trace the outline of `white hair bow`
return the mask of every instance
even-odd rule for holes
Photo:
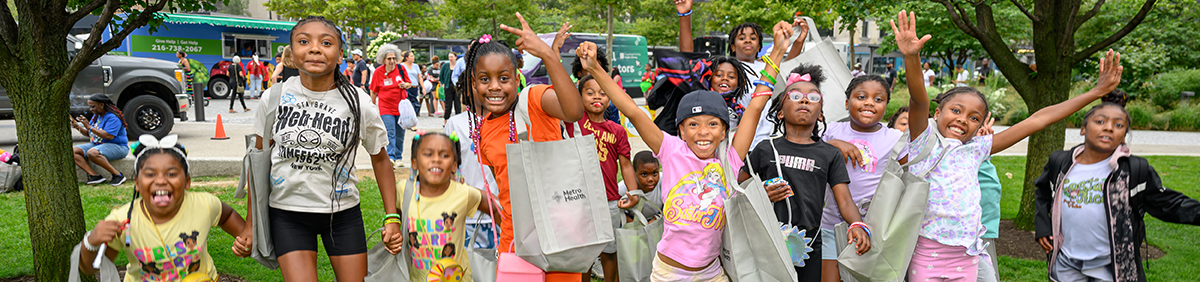
[[[135,156],[135,169],[139,167],[138,164],[145,153],[151,149],[155,149],[172,150],[179,154],[182,158],[184,162],[184,169],[187,170],[190,166],[186,157],[186,153],[177,147],[178,135],[172,134],[159,139],[150,134],[144,134],[138,137],[139,144],[145,147],[140,153]]]

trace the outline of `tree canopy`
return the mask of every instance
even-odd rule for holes
[[[329,19],[342,26],[353,27],[360,31],[344,30],[343,32],[360,35],[355,39],[348,39],[359,43],[361,48],[366,45],[365,36],[368,29],[380,29],[385,26],[395,32],[402,34],[415,34],[430,31],[436,29],[438,23],[433,15],[433,7],[429,4],[421,1],[391,0],[271,0],[264,4],[268,9],[285,17],[300,18],[311,16],[322,16]]]

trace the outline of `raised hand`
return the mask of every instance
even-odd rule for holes
[[[926,41],[931,40],[931,35],[927,34],[922,37],[918,38],[916,31],[915,13],[902,10],[898,15],[898,20],[892,20],[891,24],[898,50],[905,56],[911,56],[918,55]],[[898,28],[896,21],[901,22]]]
[[[583,42],[576,50],[576,54],[580,59],[581,64],[585,70],[586,70],[590,73],[594,73],[598,72],[606,74],[607,70],[602,69],[597,60],[597,56],[598,48],[594,42]]]
[[[993,123],[994,125],[995,118],[991,116],[991,113],[988,113],[988,116],[985,122],[981,126],[977,132],[976,136],[983,136],[990,135],[994,134]]]
[[[629,209],[635,207],[639,202],[639,196],[631,194],[627,192],[627,197],[622,199],[618,200],[618,207],[622,209]]]
[[[686,13],[690,11],[692,11],[693,1],[691,0],[674,0],[674,4],[678,13],[681,14]]]
[[[1119,85],[1123,69],[1120,65],[1120,53],[1109,49],[1106,53],[1105,57],[1100,60],[1097,84],[1094,88],[1096,90],[1102,95],[1112,92]]]
[[[562,26],[558,31],[554,39],[552,46],[552,50],[559,52],[561,52],[561,48],[565,43],[565,41],[572,35],[567,31],[574,26],[568,22],[564,22]]]
[[[794,32],[793,25],[788,23],[784,21],[779,21],[774,25],[773,30],[773,36],[774,42],[788,44],[787,39],[791,37]],[[776,48],[780,48],[782,44],[776,44]],[[787,46],[782,46],[782,48],[787,48]]]
[[[806,20],[802,18],[796,17],[791,25],[796,28],[801,35],[797,38],[797,41],[803,42],[807,37],[809,33],[809,27]]]
[[[510,27],[506,25],[501,25],[500,28],[519,37],[514,44],[519,52],[527,52],[532,55],[547,61],[557,61],[549,58],[555,58],[559,55],[557,51],[551,50],[551,47],[541,40],[537,35],[530,27],[522,15],[519,12],[515,14],[521,24],[521,29]]]

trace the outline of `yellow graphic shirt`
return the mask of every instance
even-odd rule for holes
[[[124,280],[128,282],[147,281],[178,281],[192,273],[202,273],[215,280],[219,277],[207,249],[207,239],[210,229],[219,224],[223,204],[216,196],[201,192],[186,192],[181,207],[175,217],[164,223],[155,225],[142,208],[140,199],[133,201],[134,207],[130,213],[130,203],[112,210],[104,220],[123,222],[129,212],[132,216],[128,229],[108,243],[108,248],[123,251],[129,262]],[[127,237],[130,245],[126,247]]]
[[[425,197],[420,195],[417,182],[411,185],[403,184],[397,194],[397,206],[402,208],[406,186],[414,190],[408,204],[408,213],[404,215],[407,225],[405,232],[405,243],[412,255],[410,267],[410,280],[414,282],[437,281],[472,281],[464,240],[466,219],[474,215],[481,201],[482,195],[480,190],[453,180],[448,189],[441,195],[434,197]],[[445,258],[449,258],[458,263],[458,271],[444,263],[437,262]],[[428,276],[432,270],[438,274],[447,275],[446,279],[436,279]]]

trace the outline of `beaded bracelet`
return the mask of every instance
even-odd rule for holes
[[[680,17],[690,16],[693,12],[693,10],[689,10],[688,12],[684,13],[678,13],[677,11],[677,15]]]
[[[764,55],[760,58],[771,67],[777,73],[779,72],[779,68],[769,57],[769,55]]]
[[[762,86],[767,87],[773,91],[774,89],[774,85],[765,81],[761,80],[757,80],[753,82],[753,85],[758,86]]]
[[[386,222],[389,218],[393,218],[400,221],[401,217],[399,214],[394,213],[384,214],[384,219]]]
[[[763,92],[758,92],[751,95],[751,98],[756,98],[760,96],[769,96],[773,95],[773,92],[771,91],[761,91]]]
[[[851,224],[847,230],[847,236],[849,237],[850,232],[849,229],[851,229],[855,227],[859,227],[863,229],[866,234],[867,232],[868,240],[871,236],[871,233],[868,226],[865,223],[861,222],[855,222]]]

